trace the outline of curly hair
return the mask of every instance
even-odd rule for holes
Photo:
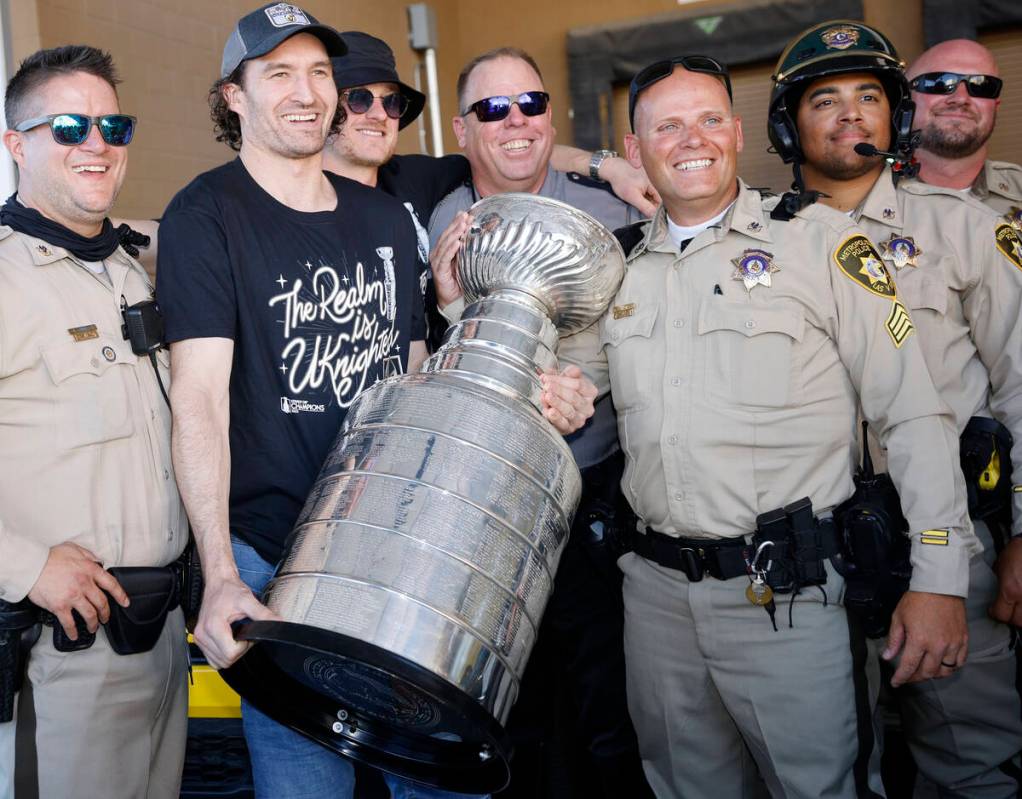
[[[227,84],[235,84],[244,90],[244,61],[229,75],[214,82],[209,92],[208,99],[216,140],[227,144],[232,150],[240,151],[242,143],[241,125],[239,115],[230,109],[223,90]],[[330,136],[337,134],[347,115],[343,104],[339,100],[328,134]]]

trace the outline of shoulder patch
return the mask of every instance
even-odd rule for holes
[[[855,234],[844,241],[836,250],[833,257],[842,273],[872,293],[885,298],[896,298],[896,288],[893,280],[885,268],[879,255],[871,242],[862,234]]]
[[[1012,225],[1005,223],[1001,223],[995,229],[995,238],[997,249],[1014,265],[1022,271],[1022,240],[1019,235],[1019,231],[1015,229]]]

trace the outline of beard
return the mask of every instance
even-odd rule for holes
[[[876,169],[883,160],[881,156],[864,157],[854,153],[849,154],[827,153],[811,165],[830,180],[846,181],[861,177]]]
[[[952,159],[964,158],[972,155],[985,145],[993,132],[994,122],[993,118],[985,129],[978,124],[970,129],[963,129],[955,123],[942,127],[938,125],[937,118],[932,118],[922,129],[919,147],[940,157]]]

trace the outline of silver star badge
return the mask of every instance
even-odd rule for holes
[[[771,274],[780,271],[779,267],[772,263],[773,255],[763,250],[757,249],[747,249],[738,257],[730,260],[736,268],[732,275],[732,279],[742,281],[746,289],[750,292],[756,285],[771,286]]]
[[[880,242],[882,258],[890,262],[898,269],[908,266],[917,267],[916,258],[924,252],[915,244],[913,237],[908,236],[900,236],[892,233],[888,241]]]

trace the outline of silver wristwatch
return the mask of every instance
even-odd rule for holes
[[[599,170],[604,161],[609,158],[614,158],[618,157],[618,152],[611,150],[601,149],[593,152],[589,163],[589,175],[591,179],[602,182],[606,182],[599,176]]]

